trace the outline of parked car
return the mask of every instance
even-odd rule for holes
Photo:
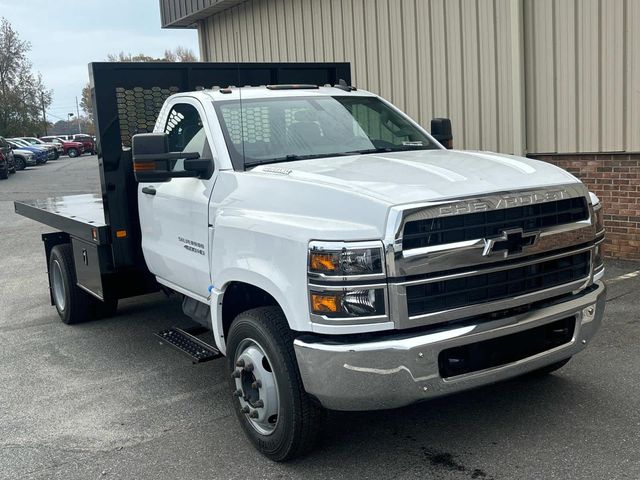
[[[84,147],[83,143],[66,140],[57,136],[46,136],[40,138],[46,143],[53,143],[62,145],[63,149],[63,153],[71,158],[76,157],[84,153]]]
[[[15,173],[16,169],[13,152],[9,142],[2,137],[0,137],[0,179],[7,179],[10,172],[11,173]]]
[[[39,146],[43,146],[54,149],[55,153],[53,158],[54,160],[58,159],[60,155],[62,155],[64,151],[61,145],[57,144],[46,143],[38,138],[34,137],[19,137],[20,140],[24,140],[32,145]]]
[[[23,141],[15,139],[7,139],[12,149],[21,149],[26,150],[32,152],[35,156],[37,165],[47,163],[49,154],[47,150],[36,146],[30,145]]]
[[[89,153],[92,155],[96,155],[96,145],[94,139],[90,135],[84,134],[74,134],[72,140],[72,141],[79,142],[83,144],[85,153]]]
[[[54,146],[46,144],[33,144],[23,139],[18,137],[14,137],[14,138],[7,139],[12,142],[15,142],[22,146],[27,147],[37,148],[41,151],[45,152],[46,158],[48,160],[54,160],[57,156],[57,151]]]
[[[28,150],[21,148],[17,149],[13,148],[12,149],[14,156],[15,165],[17,170],[24,170],[28,166],[36,166],[37,164],[36,157],[34,153]]]

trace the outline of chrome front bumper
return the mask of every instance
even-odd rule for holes
[[[305,390],[318,399],[323,406],[330,409],[352,411],[394,408],[514,377],[570,357],[582,350],[594,336],[602,321],[606,298],[606,288],[602,282],[596,282],[596,289],[578,298],[509,318],[458,327],[437,332],[408,337],[406,333],[399,331],[397,335],[383,340],[358,343],[340,343],[339,337],[318,339],[301,337],[293,342]],[[565,344],[509,364],[445,379],[439,375],[438,354],[445,349],[496,338],[529,329],[575,315],[576,324],[572,340]]]

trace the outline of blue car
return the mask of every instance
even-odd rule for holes
[[[10,145],[14,149],[18,149],[25,150],[29,151],[33,153],[37,164],[43,164],[47,162],[49,155],[48,151],[39,147],[33,146],[26,143],[26,142],[15,139],[7,139]]]

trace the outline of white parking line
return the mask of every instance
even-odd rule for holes
[[[608,285],[610,285],[618,283],[622,281],[640,276],[640,270],[635,271],[631,272],[606,280],[605,283]]]

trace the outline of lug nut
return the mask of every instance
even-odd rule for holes
[[[234,370],[232,374],[231,375],[232,378],[240,378],[241,374],[239,370]]]
[[[236,366],[241,368],[245,366],[245,361],[243,359],[239,359],[236,363]]]
[[[250,410],[248,406],[244,406],[243,408],[242,406],[241,412],[245,414],[247,414],[251,411]]]
[[[262,387],[261,381],[259,380],[255,380],[251,385],[252,389],[258,389]]]
[[[247,364],[244,367],[244,371],[248,372],[252,372],[254,369],[254,365],[251,363]]]
[[[233,392],[233,394],[234,397],[239,397],[243,396],[243,394],[242,390],[239,390],[239,389]]]
[[[256,401],[253,406],[256,408],[262,408],[264,407],[264,403],[263,400],[260,399]]]
[[[259,415],[257,411],[255,410],[253,410],[249,415],[250,418],[254,418],[254,419],[259,417]]]

